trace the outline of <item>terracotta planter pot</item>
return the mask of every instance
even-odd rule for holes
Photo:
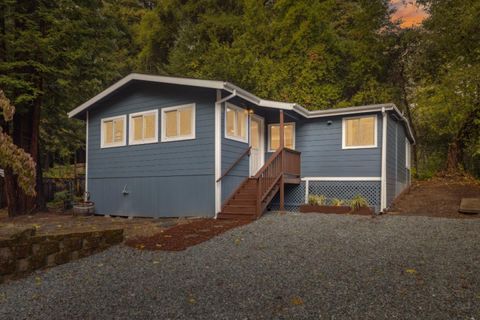
[[[317,205],[312,205],[306,204],[300,206],[300,212],[305,213],[315,213],[338,214],[348,214],[369,215],[373,215],[373,210],[369,207],[364,207],[356,210],[352,212],[351,208],[348,206],[339,206]]]

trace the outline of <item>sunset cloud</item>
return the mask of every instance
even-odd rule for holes
[[[401,20],[401,27],[406,28],[418,25],[426,18],[427,14],[422,8],[417,6],[414,0],[408,1],[405,3],[401,0],[391,0],[391,6],[398,10],[393,14],[392,19],[394,21]]]

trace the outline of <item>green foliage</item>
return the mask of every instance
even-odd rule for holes
[[[11,170],[17,177],[18,184],[25,193],[26,195],[35,196],[36,174],[36,165],[31,156],[22,149],[15,145],[11,137],[4,133],[0,126],[0,168],[5,168]],[[15,111],[15,107],[11,104],[9,99],[5,96],[4,92],[0,89],[0,107],[6,122],[12,121]]]
[[[368,207],[369,205],[368,201],[364,197],[359,194],[357,195],[349,201],[349,205],[350,205],[352,212],[361,208]]]
[[[345,201],[341,199],[337,198],[334,198],[330,200],[330,205],[335,206],[341,206],[345,205]]]
[[[74,173],[75,167],[72,165],[55,165],[55,166],[43,172],[43,176],[47,178],[57,178],[59,179],[74,178]]]
[[[309,205],[317,205],[321,206],[326,204],[326,202],[327,198],[323,195],[318,195],[310,194],[308,197],[308,201]]]

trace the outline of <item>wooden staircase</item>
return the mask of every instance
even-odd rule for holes
[[[218,214],[217,219],[255,220],[260,217],[275,195],[280,191],[281,195],[281,203],[283,200],[283,188],[286,183],[300,183],[300,152],[285,148],[276,151],[254,177],[246,178],[225,202],[220,213]]]

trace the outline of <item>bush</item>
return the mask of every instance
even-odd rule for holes
[[[309,205],[324,205],[326,204],[326,200],[327,198],[323,195],[315,195],[311,194],[313,195],[309,195],[308,200]]]
[[[368,202],[365,198],[358,194],[352,200],[351,199],[349,204],[353,212],[354,211],[364,207],[368,207],[369,206]]]
[[[330,200],[330,204],[333,206],[343,206],[345,203],[345,201],[341,199],[337,198],[334,198]]]

